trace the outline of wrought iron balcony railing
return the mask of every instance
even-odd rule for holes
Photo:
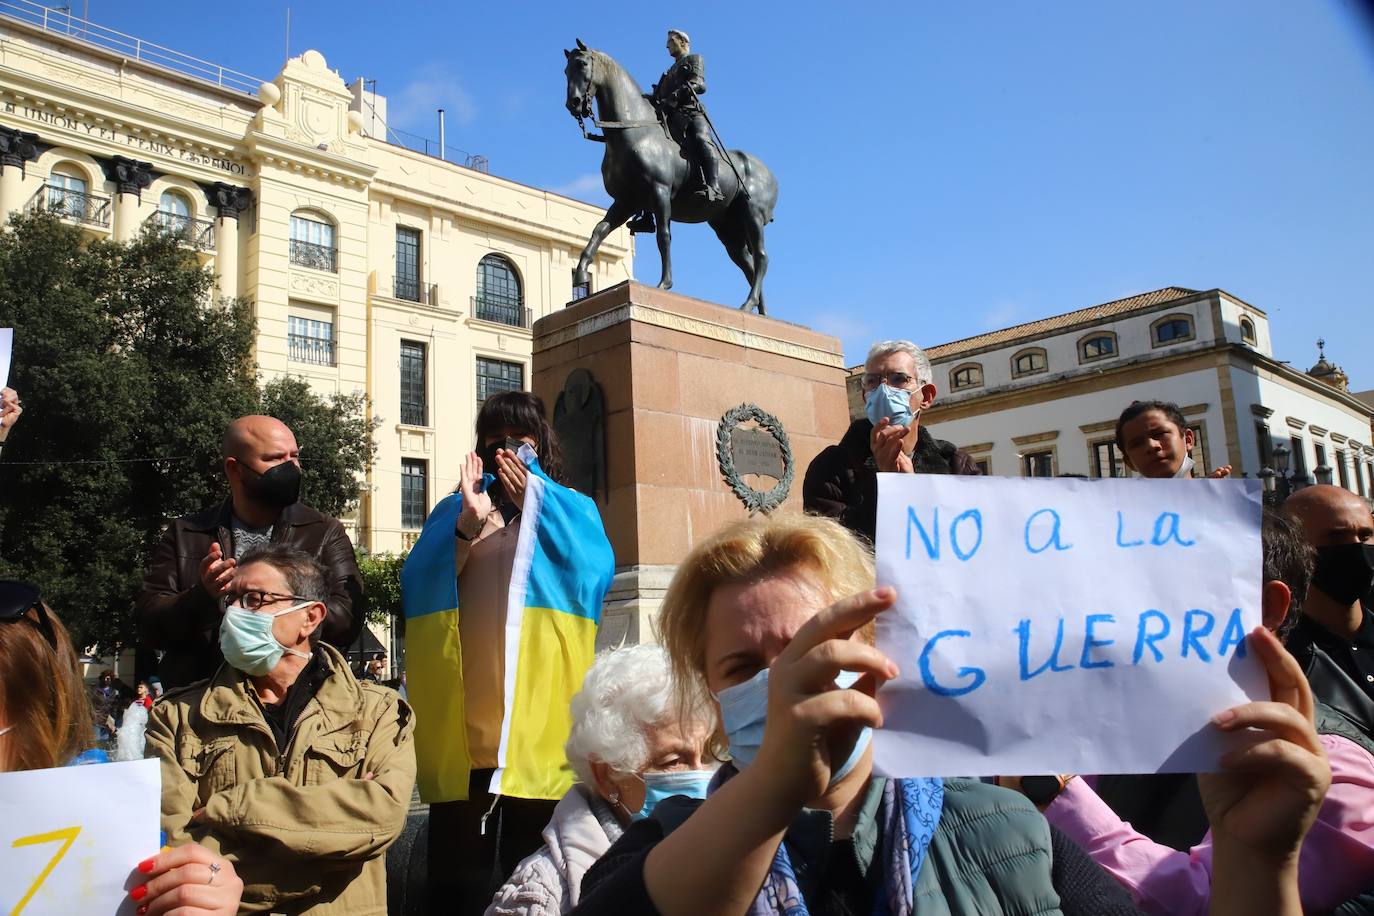
[[[337,251],[335,247],[316,244],[296,239],[291,239],[289,245],[290,263],[318,270],[338,273],[338,262]]]
[[[426,284],[413,277],[396,276],[394,280],[394,298],[421,303],[433,306],[438,305],[438,288],[437,283]]]
[[[167,211],[157,211],[149,217],[148,223],[158,227],[164,232],[177,238],[181,243],[202,251],[213,251],[216,247],[214,222],[198,219]]]
[[[101,227],[109,227],[111,215],[111,198],[94,195],[53,184],[44,184],[30,201],[29,210],[45,209],[60,216],[83,224]]]
[[[523,306],[520,299],[495,295],[488,293],[481,293],[471,298],[472,315],[477,319],[527,329],[532,326],[532,310]]]
[[[288,334],[289,357],[290,361],[326,366],[335,366],[335,344],[331,338],[296,334]]]

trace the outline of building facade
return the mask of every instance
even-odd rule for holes
[[[472,448],[475,413],[486,395],[530,384],[532,322],[588,291],[572,289],[572,268],[602,209],[386,142],[385,100],[357,83],[352,91],[315,50],[290,59],[268,83],[21,0],[0,12],[0,215],[28,208],[52,209],[97,237],[127,240],[150,226],[179,235],[217,276],[216,293],[250,300],[258,325],[255,357],[262,377],[302,376],[321,394],[363,392],[379,420],[378,455],[352,526],[356,543],[374,552],[408,548],[432,505],[455,488],[461,457]],[[632,278],[632,242],[624,229],[609,235],[591,272],[594,290]]]
[[[1368,499],[1374,495],[1374,449],[1371,445],[1371,408],[1348,391],[1345,376],[1323,356],[1307,373],[1274,359],[1267,315],[1260,309],[1221,289],[1201,291],[1171,287],[927,348],[940,398],[922,418],[939,437],[951,440],[973,456],[987,473],[1004,476],[1124,476],[1128,474],[1114,440],[1116,418],[1132,401],[1153,399],[1177,402],[1195,435],[1194,461],[1203,472],[1229,463],[1235,476],[1258,476],[1263,469],[1277,470],[1286,460],[1290,476],[1308,481],[1329,480]]]

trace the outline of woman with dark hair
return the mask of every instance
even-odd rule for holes
[[[38,588],[25,582],[0,580],[0,773],[107,762],[107,756],[92,748],[93,734],[91,701],[82,680],[80,664],[67,629],[41,598]],[[195,843],[169,850],[135,865],[140,879],[130,895],[143,906],[138,912],[164,912],[180,904],[186,916],[231,916],[238,911],[243,886],[231,863]],[[112,901],[108,909],[114,910],[119,901]]]
[[[416,710],[417,779],[423,800],[429,804],[429,900],[435,912],[481,913],[514,865],[543,845],[542,830],[574,779],[563,751],[571,726],[569,705],[592,661],[602,602],[613,575],[614,559],[594,501],[557,483],[562,459],[542,401],[531,393],[512,390],[486,399],[476,421],[476,449],[463,460],[458,489],[434,508],[401,573],[407,629],[408,695]]]

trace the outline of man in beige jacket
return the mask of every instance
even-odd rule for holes
[[[415,778],[412,711],[393,690],[355,680],[340,652],[318,640],[328,594],[324,572],[315,558],[285,545],[273,545],[244,555],[226,592],[220,643],[226,660],[211,679],[168,694],[152,711],[147,730],[147,752],[162,764],[162,826],[173,845],[195,840],[231,860],[245,885],[241,913],[386,914],[385,850],[403,829]]]

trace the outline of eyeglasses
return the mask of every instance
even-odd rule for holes
[[[265,607],[282,601],[293,600],[300,602],[307,602],[313,599],[291,594],[283,594],[257,590],[250,590],[240,593],[229,592],[221,596],[220,601],[221,610],[231,606],[241,607],[250,611],[258,611]]]
[[[56,634],[42,601],[38,588],[29,583],[11,580],[0,580],[0,623],[26,621],[38,629],[53,649],[57,650]],[[37,618],[30,617],[28,612],[37,610]]]
[[[880,373],[868,373],[863,376],[863,385],[865,389],[874,389],[884,382],[893,388],[906,389],[911,382],[916,381],[915,377],[899,371],[895,371],[884,374]]]

